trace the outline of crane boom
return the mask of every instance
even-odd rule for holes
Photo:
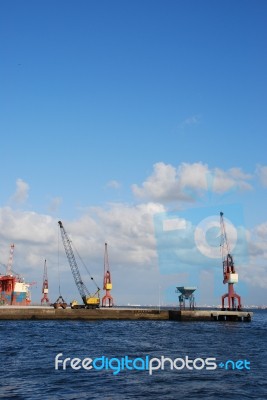
[[[233,257],[230,251],[230,248],[226,233],[226,230],[224,220],[224,216],[223,212],[220,212],[221,239],[222,265],[223,263],[223,283],[228,285],[228,292],[222,296],[222,310],[224,310],[224,301],[227,297],[228,301],[228,310],[235,310],[236,308],[235,300],[238,299],[238,305],[237,307],[240,311],[241,307],[241,298],[234,290],[234,284],[238,283],[238,275],[235,269]]]
[[[232,283],[237,283],[238,281],[238,275],[235,270],[234,262],[232,254],[231,255],[229,243],[227,237],[223,214],[223,212],[220,212],[221,237],[221,251],[222,255],[223,271],[223,284],[233,281]],[[233,280],[235,279],[236,281]]]
[[[72,249],[71,242],[67,233],[61,221],[58,221],[61,233],[62,240],[69,263],[74,279],[76,285],[83,301],[86,306],[90,305],[94,305],[97,307],[99,307],[100,300],[99,299],[99,290],[92,296],[86,286],[82,280],[76,260]],[[97,293],[98,297],[94,297]]]
[[[104,306],[108,305],[108,307],[112,307],[113,305],[113,298],[110,293],[112,286],[111,276],[109,262],[108,256],[107,243],[105,243],[104,263],[104,275],[103,288],[106,292],[103,298],[102,299],[102,306]]]
[[[15,245],[13,244],[11,244],[10,249],[10,253],[8,262],[6,271],[6,275],[11,275],[12,273],[11,268],[12,270],[13,258],[14,249]]]
[[[46,261],[45,259],[44,266],[43,279],[42,292],[43,296],[41,300],[41,304],[46,303],[44,302],[49,303],[48,292],[48,281],[47,266]]]

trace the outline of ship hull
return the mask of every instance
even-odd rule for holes
[[[4,291],[0,293],[0,305],[1,303],[4,305],[25,306],[30,304],[30,303],[27,297],[27,294],[22,292],[6,292]]]
[[[0,276],[0,305],[26,306],[30,304],[29,285],[21,280],[17,280],[14,276],[7,275],[5,276]]]

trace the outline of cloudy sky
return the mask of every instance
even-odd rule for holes
[[[240,281],[235,290],[242,295],[244,304],[267,304],[267,222],[266,199],[267,183],[266,128],[267,59],[266,48],[267,30],[266,25],[267,5],[265,0],[183,1],[84,1],[32,1],[2,0],[0,16],[1,53],[0,130],[1,134],[0,157],[0,272],[4,273],[11,243],[15,244],[13,268],[29,282],[38,282],[32,288],[33,302],[40,302],[44,260],[47,260],[50,299],[54,301],[60,292],[69,301],[79,297],[62,245],[57,220],[62,220],[66,230],[96,281],[102,287],[103,273],[104,242],[108,242],[109,256],[114,288],[113,293],[116,304],[173,304],[177,302],[176,286],[197,285],[196,304],[220,304],[220,297],[227,289],[222,283],[222,267],[220,255],[219,212],[224,212],[230,237],[235,232],[235,241],[230,241]],[[90,290],[94,290],[81,265],[81,273]],[[213,257],[202,248],[212,248]]]

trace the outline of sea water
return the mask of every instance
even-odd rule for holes
[[[267,399],[267,310],[255,310],[252,322],[225,322],[133,321],[0,321],[0,353],[1,357],[0,378],[0,399],[47,399],[51,400],[62,399],[66,400],[83,399],[186,399]]]

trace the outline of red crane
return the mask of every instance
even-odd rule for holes
[[[43,281],[42,292],[43,296],[41,300],[41,304],[46,303],[44,302],[49,303],[48,292],[48,281],[47,268],[46,261],[45,259],[44,266]]]
[[[107,243],[105,243],[104,263],[104,272],[103,289],[105,290],[105,294],[103,298],[102,299],[102,307],[109,306],[107,307],[112,307],[113,305],[113,298],[110,293],[112,286],[111,276],[109,263],[107,247]]]
[[[220,245],[221,249],[223,268],[223,283],[228,285],[228,292],[222,296],[222,310],[225,310],[224,301],[227,297],[228,301],[228,310],[237,310],[235,309],[241,310],[242,306],[241,305],[241,298],[234,290],[234,284],[238,282],[238,275],[236,272],[234,264],[233,256],[231,255],[230,248],[227,238],[224,220],[223,216],[223,212],[220,212],[221,241]],[[236,308],[236,298],[238,302],[238,306]]]

